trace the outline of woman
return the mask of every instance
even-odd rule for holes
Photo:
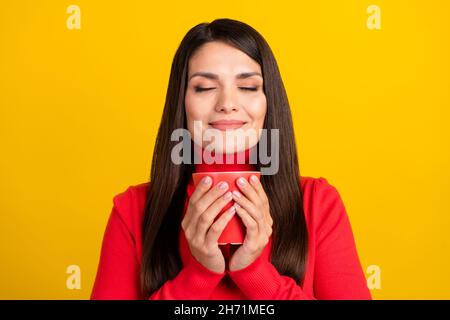
[[[323,178],[300,177],[290,107],[275,58],[264,38],[250,26],[238,21],[227,19],[218,19],[210,23],[202,23],[191,29],[182,40],[173,60],[164,110],[154,150],[150,182],[130,187],[124,192],[114,197],[114,206],[105,232],[98,270],[91,298],[98,299],[371,299],[358,256],[351,228],[345,208],[336,189]],[[171,138],[174,131],[181,128],[187,129],[192,137],[199,128],[203,134],[210,128],[219,130],[225,139],[225,131],[243,133],[246,146],[233,149],[219,139],[214,143],[217,148],[216,159],[232,154],[233,163],[176,163],[171,156],[176,144]],[[258,162],[251,164],[249,158],[261,146],[260,135],[251,135],[252,130],[278,130],[278,141],[269,139],[267,144],[279,146],[279,163],[275,174],[261,175],[261,180],[245,179],[237,192],[230,193],[227,183],[212,184],[207,177],[195,189],[191,178],[193,172],[228,171],[261,171],[268,165]],[[235,213],[246,226],[246,236],[243,244],[236,248],[218,246],[217,239]],[[194,154],[203,154],[208,144],[191,143],[195,150]],[[222,215],[217,215],[231,199],[236,203]],[[246,162],[242,163],[236,161],[242,154]]]

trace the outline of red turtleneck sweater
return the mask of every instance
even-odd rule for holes
[[[309,237],[309,254],[303,286],[297,285],[294,279],[279,273],[270,260],[271,238],[259,258],[243,269],[234,271],[225,270],[222,274],[214,272],[201,265],[191,254],[181,226],[178,234],[180,255],[184,266],[176,277],[168,281],[149,297],[150,300],[231,299],[271,300],[276,299],[371,299],[359,259],[346,210],[337,190],[323,178],[299,177],[303,199],[303,206]],[[141,230],[148,183],[143,183],[129,188],[114,197],[112,211],[104,235],[97,274],[90,299],[143,299],[139,291],[140,267],[142,251]],[[195,172],[216,171],[234,171],[253,170],[254,166],[247,163],[238,165],[236,160],[233,164],[195,164]],[[184,213],[190,196],[195,189],[191,178],[188,185]],[[249,151],[245,150],[245,159],[248,160]],[[224,250],[225,256],[228,260],[229,251]]]

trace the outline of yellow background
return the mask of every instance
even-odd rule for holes
[[[241,20],[256,28],[268,41],[277,58],[292,107],[302,175],[327,178],[339,191],[349,214],[363,268],[373,265],[381,267],[381,289],[371,291],[375,299],[450,299],[450,153],[449,142],[450,134],[449,1],[172,1],[11,1],[1,1],[0,13],[0,298],[75,299],[89,298],[96,271],[103,232],[112,207],[112,197],[130,185],[148,181],[154,142],[164,102],[172,58],[184,34],[194,25],[223,17]],[[368,30],[366,8],[372,3],[381,7],[381,30]],[[81,7],[81,30],[68,30],[66,9],[71,3]],[[81,268],[81,290],[68,290],[66,268],[73,263]]]

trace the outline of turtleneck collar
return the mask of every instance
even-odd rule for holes
[[[194,151],[199,157],[201,159],[201,163],[194,163],[194,172],[212,172],[235,171],[253,171],[257,170],[257,164],[250,164],[250,156],[256,151],[256,147],[249,148],[242,151],[231,154],[217,153],[211,152],[205,152],[204,153],[205,149],[193,142],[194,147]],[[241,160],[243,157],[244,161]]]

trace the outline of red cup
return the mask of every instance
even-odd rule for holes
[[[240,190],[237,184],[237,179],[241,177],[245,178],[248,182],[251,175],[255,175],[260,180],[260,171],[228,171],[226,172],[203,172],[193,173],[192,175],[194,186],[197,186],[204,177],[209,176],[213,179],[213,186],[222,181],[227,182],[229,186],[228,191]],[[246,228],[238,214],[236,213],[228,223],[218,240],[218,245],[229,244],[242,244],[244,241],[246,233]],[[214,220],[215,221],[228,209],[235,203],[232,199],[221,211]]]

